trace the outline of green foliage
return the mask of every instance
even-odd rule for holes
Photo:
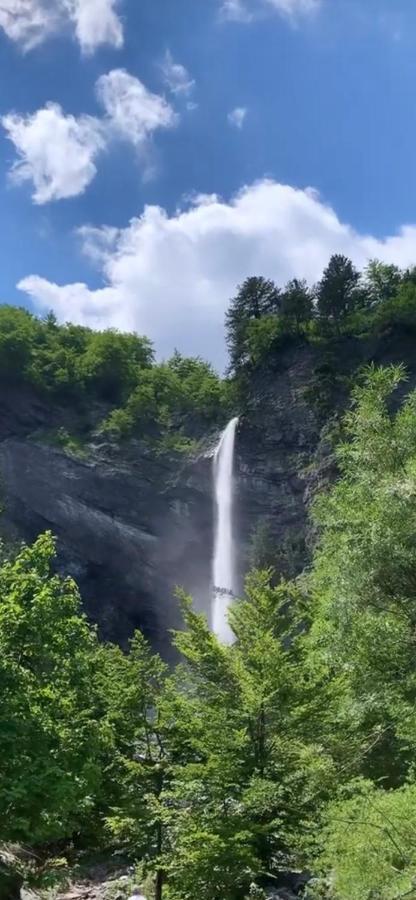
[[[371,783],[359,781],[356,785],[352,785],[348,795],[330,804],[323,834],[325,848],[318,864],[325,872],[332,871],[332,895],[339,900],[397,900],[404,897],[413,898],[416,892],[416,785],[409,785],[395,791],[387,791],[375,788]]]
[[[87,349],[81,358],[79,367],[80,375],[87,388],[91,389],[99,396],[111,402],[120,402],[136,385],[141,371],[149,368],[153,359],[153,352],[149,341],[134,334],[121,334],[115,331],[109,330],[102,332],[94,332],[91,336]]]
[[[414,332],[416,328],[416,286],[413,281],[405,279],[396,294],[388,299],[376,309],[375,313],[377,326],[381,330],[393,326],[401,326],[408,332]]]
[[[69,433],[63,426],[57,430],[41,430],[34,433],[33,438],[51,446],[62,448],[68,453],[79,458],[84,458],[88,455],[84,440],[80,437]]]
[[[334,326],[337,332],[339,332],[341,322],[349,313],[353,312],[357,305],[357,289],[359,278],[359,274],[349,259],[339,254],[335,254],[330,261],[317,288],[317,305],[319,316],[327,323]]]
[[[281,296],[281,314],[285,322],[287,330],[300,334],[304,332],[313,315],[314,310],[312,293],[308,287],[305,280],[294,279],[288,282]]]
[[[399,268],[394,265],[383,263],[373,258],[368,264],[365,271],[365,278],[370,298],[371,304],[380,304],[389,301],[395,297],[400,287],[402,280],[402,274]]]
[[[250,573],[243,596],[231,605],[230,624],[236,641],[222,646],[187,597],[181,596],[184,627],[173,638],[181,662],[170,670],[137,633],[127,653],[99,642],[82,614],[76,585],[52,574],[54,547],[49,534],[0,561],[0,839],[40,843],[69,841],[122,853],[138,862],[156,900],[234,900],[260,896],[268,881],[279,882],[280,872],[308,867],[317,877],[307,896],[328,900],[395,900],[416,893],[416,392],[405,395],[406,374],[400,365],[363,370],[353,393],[351,407],[339,428],[338,481],[315,501],[313,513],[318,539],[311,570],[293,582],[278,579],[297,552],[295,537],[288,533],[290,547],[274,547],[270,522],[264,521],[252,538],[252,565],[275,567]],[[243,302],[259,302],[260,316],[248,304],[237,380],[221,381],[208,364],[176,354],[164,364],[154,364],[140,338],[106,335],[92,338],[87,329],[60,328],[50,316],[46,322],[5,310],[5,334],[33,328],[23,377],[31,380],[35,363],[53,382],[55,369],[42,368],[41,353],[58,339],[74,361],[78,389],[111,404],[104,428],[121,436],[134,436],[158,449],[186,447],[230,412],[239,378],[261,365],[290,327],[293,341],[311,334],[311,323],[270,306],[289,302],[268,283],[255,283]],[[331,328],[346,330],[357,315],[383,329],[413,313],[415,272],[401,273],[372,263],[363,288],[345,261],[334,267],[344,305],[328,313]],[[315,380],[330,399],[338,378],[330,339]],[[74,453],[68,433],[60,431],[50,437]],[[307,287],[292,284],[285,290],[304,293]]]
[[[341,477],[328,494],[317,498],[314,515],[321,530],[320,546],[315,558],[311,583],[315,599],[311,612],[312,626],[308,637],[310,661],[342,686],[337,723],[333,730],[332,749],[347,787],[339,799],[329,805],[326,826],[321,837],[321,865],[334,884],[330,896],[338,900],[390,900],[413,894],[415,874],[414,842],[416,809],[414,788],[416,741],[416,669],[414,647],[416,614],[415,591],[416,550],[416,392],[410,393],[396,413],[391,412],[391,395],[403,382],[406,376],[400,365],[366,371],[353,395],[353,405],[344,422],[344,439],[337,452]],[[372,781],[356,788],[356,776]]]
[[[239,388],[239,396],[245,401],[252,371],[265,367],[275,368],[281,354],[295,341],[303,340],[325,348],[324,353],[337,353],[338,341],[344,336],[363,338],[382,333],[391,328],[400,327],[414,331],[416,327],[416,278],[414,268],[404,271],[372,259],[360,274],[351,260],[338,253],[331,257],[319,283],[311,289],[304,280],[294,278],[281,289],[272,282],[260,277],[250,277],[241,285],[226,314],[226,329],[230,360],[230,369]]]
[[[22,309],[18,309],[3,304],[0,308],[0,379],[4,382],[19,382],[24,380],[29,369],[32,355],[32,350],[36,334],[35,320],[29,313]]]
[[[167,363],[156,364],[151,344],[147,338],[114,330],[98,331],[69,324],[60,326],[52,313],[42,320],[19,308],[0,306],[0,382],[26,384],[40,392],[72,406],[75,411],[81,412],[92,431],[102,418],[102,431],[116,438],[138,437],[161,451],[189,452],[194,449],[199,438],[212,428],[219,428],[235,409],[236,396],[232,396],[232,384],[221,379],[209,364],[198,358],[186,358],[176,352]],[[55,442],[76,453],[83,452],[76,434],[65,436],[62,429]]]
[[[236,296],[231,302],[226,317],[227,342],[230,356],[230,369],[236,372],[250,361],[249,345],[249,327],[252,322],[260,320],[265,316],[273,315],[278,311],[280,304],[280,292],[273,282],[262,277],[249,277],[239,288]]]
[[[273,315],[269,315],[261,318],[250,321],[247,326],[246,333],[246,359],[252,367],[257,367],[273,357],[278,348],[284,346],[287,342],[288,336],[285,322],[281,317]]]
[[[87,818],[91,810],[92,794],[99,782],[99,724],[95,718],[91,684],[95,650],[95,636],[80,613],[80,600],[74,582],[50,575],[50,567],[54,549],[51,537],[45,534],[30,548],[23,548],[14,560],[3,563],[0,568],[0,706],[1,714],[0,745],[0,834],[4,839],[37,842],[68,836]]]
[[[332,762],[316,741],[320,712],[314,698],[313,678],[307,681],[301,640],[298,636],[298,599],[295,588],[283,582],[274,588],[270,584],[271,572],[253,574],[248,580],[245,598],[232,608],[231,623],[237,641],[233,647],[222,647],[201,618],[185,602],[184,613],[187,631],[176,635],[176,643],[186,663],[176,671],[170,718],[177,722],[177,742],[182,751],[166,801],[170,810],[175,809],[173,826],[174,842],[164,858],[172,897],[190,899],[196,895],[205,899],[245,897],[254,878],[303,861],[303,840],[332,779]]]
[[[188,449],[193,446],[191,442],[201,437],[219,422],[224,421],[229,413],[225,387],[210,365],[197,358],[186,358],[176,353],[167,363],[156,365],[141,374],[140,382],[130,395],[123,407],[112,411],[102,429],[122,439],[132,435],[149,441],[162,449]]]
[[[0,379],[24,381],[41,389],[58,395],[81,399],[86,396],[118,403],[137,383],[139,372],[153,364],[153,351],[148,340],[133,334],[123,334],[113,330],[96,332],[84,327],[67,324],[60,327],[52,313],[42,321],[25,310],[9,306],[0,306]]]

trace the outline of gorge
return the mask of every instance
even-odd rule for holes
[[[90,618],[98,623],[101,634],[124,645],[136,626],[142,627],[154,646],[169,655],[169,630],[180,622],[174,591],[179,584],[194,597],[199,608],[208,611],[211,601],[214,519],[212,472],[214,451],[219,441],[219,431],[209,431],[197,452],[155,454],[136,438],[121,447],[105,438],[93,438],[82,455],[50,443],[43,436],[52,430],[78,428],[78,413],[67,403],[56,403],[28,386],[8,386],[0,391],[0,472],[3,510],[0,526],[7,541],[34,540],[40,532],[50,529],[58,538],[58,571],[72,575],[78,583]],[[329,354],[304,342],[289,345],[266,367],[254,374],[240,419],[234,474],[235,572],[237,591],[250,564],[274,565],[288,575],[298,574],[307,563],[314,538],[308,519],[308,506],[317,488],[333,478],[330,432],[349,400],[349,380],[360,367],[372,361],[380,365],[403,361],[408,371],[407,391],[416,381],[414,337],[397,328],[376,339],[340,338]]]

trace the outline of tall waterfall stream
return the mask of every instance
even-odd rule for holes
[[[235,441],[238,418],[236,417],[229,422],[221,437],[214,456],[213,470],[216,511],[213,565],[213,585],[212,628],[214,632],[223,643],[233,643],[233,634],[228,624],[227,613],[236,587],[235,580],[235,555],[233,525],[233,474]]]

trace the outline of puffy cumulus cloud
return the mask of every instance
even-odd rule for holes
[[[7,114],[0,119],[9,139],[14,145],[18,158],[12,167],[10,175],[12,181],[18,185],[31,180],[34,186],[33,198],[35,203],[41,204],[82,194],[98,172],[95,163],[98,153],[107,147],[113,140],[120,139],[128,141],[141,150],[144,174],[151,171],[151,157],[147,140],[156,129],[170,127],[176,123],[177,117],[172,108],[164,98],[150,92],[140,81],[123,70],[114,70],[100,78],[97,83],[97,94],[107,114],[101,119],[89,116],[76,117],[65,114],[59,105],[51,103],[30,115]]]
[[[341,252],[351,257],[358,266],[364,266],[369,258],[377,257],[404,267],[415,260],[416,225],[405,226],[395,235],[382,240],[360,233],[341,221],[333,209],[323,203],[318,194],[310,189],[301,190],[271,181],[262,181],[243,188],[229,203],[215,196],[198,196],[184,209],[171,216],[159,207],[147,207],[140,218],[133,219],[125,229],[103,228],[82,228],[81,236],[85,249],[100,268],[105,286],[99,290],[91,290],[84,284],[57,285],[35,275],[23,279],[18,286],[32,298],[38,310],[53,309],[61,320],[71,320],[94,327],[113,327],[136,330],[153,338],[159,355],[166,356],[176,347],[189,354],[200,354],[222,367],[225,360],[223,318],[230,297],[235,294],[236,286],[249,275],[261,274],[282,284],[295,275],[314,283],[320,276],[332,253]]]
[[[247,108],[243,107],[237,107],[229,113],[227,117],[229,124],[241,130],[247,115]]]
[[[298,16],[315,12],[321,6],[322,0],[223,0],[221,8],[221,14],[224,19],[233,21],[246,22],[250,22],[261,9],[271,9],[288,18],[292,19]]]
[[[100,45],[107,44],[120,49],[123,44],[123,30],[121,21],[117,13],[117,8],[120,0],[64,0],[69,16],[75,27],[75,32],[82,50],[87,53],[92,53]]]
[[[186,67],[179,63],[174,61],[170,50],[167,50],[161,65],[162,75],[166,86],[170,92],[176,95],[180,95],[189,96],[194,90],[196,83],[191,77]]]
[[[26,51],[43,42],[52,35],[70,28],[74,31],[83,52],[90,53],[103,44],[109,44],[117,48],[123,45],[123,30],[121,21],[117,13],[120,0],[0,0],[0,26],[9,38],[18,44]]]
[[[29,181],[34,184],[33,201],[38,204],[43,204],[49,201],[72,197],[83,193],[96,174],[95,157],[104,145],[104,139],[100,124],[96,119],[86,116],[78,118],[65,114],[59,105],[51,103],[31,115],[24,116],[9,114],[2,117],[1,122],[16,150],[18,160],[13,166],[10,174],[11,180],[18,184]]]
[[[60,16],[58,11],[40,0],[1,0],[0,7],[0,26],[11,40],[19,44],[24,50],[29,50],[46,39],[51,34],[59,28]]]
[[[107,114],[108,121],[116,133],[137,146],[141,145],[156,129],[171,127],[177,122],[177,117],[173,109],[167,101],[162,97],[149,91],[141,81],[121,68],[99,77],[96,87],[97,95]]]

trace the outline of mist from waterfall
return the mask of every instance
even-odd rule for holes
[[[229,422],[221,437],[215,452],[213,465],[214,485],[216,511],[213,568],[212,628],[214,632],[223,643],[233,643],[233,634],[228,624],[227,614],[235,589],[235,556],[233,526],[233,471],[235,440],[238,418],[236,417]]]

